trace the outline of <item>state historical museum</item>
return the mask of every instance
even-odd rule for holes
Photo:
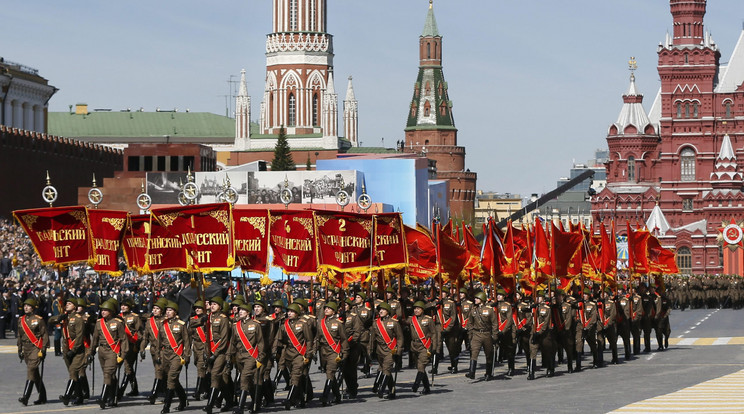
[[[619,234],[624,233],[625,221],[645,225],[658,236],[664,246],[676,249],[678,264],[682,273],[701,274],[741,273],[742,249],[734,251],[722,247],[720,228],[734,220],[739,224],[744,218],[743,175],[738,160],[744,153],[744,35],[743,31],[727,65],[720,64],[721,52],[704,26],[706,0],[670,0],[670,7],[673,20],[673,31],[658,47],[658,69],[661,85],[650,111],[646,112],[642,106],[643,96],[636,88],[633,74],[618,120],[609,127],[607,138],[610,156],[607,165],[607,186],[592,199],[592,211],[595,221],[609,225],[614,218]],[[636,64],[631,59],[631,70]]]

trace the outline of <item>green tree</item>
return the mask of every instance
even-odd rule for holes
[[[279,132],[279,136],[275,148],[274,157],[271,163],[271,171],[292,171],[296,170],[296,166],[292,156],[286,135],[285,129],[281,127]]]

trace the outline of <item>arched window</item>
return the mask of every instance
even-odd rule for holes
[[[635,171],[636,173],[635,159],[633,156],[629,156],[627,161],[627,165],[628,181],[631,182],[635,182]]]
[[[431,106],[429,101],[426,101],[424,105],[424,117],[426,117],[430,116],[430,112]]]
[[[686,104],[685,102],[685,118],[689,118],[690,116],[690,105],[688,101]]]
[[[681,103],[678,102],[677,105],[677,118],[681,118]]]
[[[426,45],[427,49],[427,59],[431,59],[431,45],[428,41]]]
[[[680,156],[681,181],[695,181],[695,161],[696,155],[694,150],[690,148],[686,148],[681,151]]]
[[[676,259],[678,268],[681,274],[691,274],[692,260],[691,250],[687,247],[681,247],[677,250]]]
[[[297,0],[290,0],[289,21],[290,19],[290,30],[292,31],[296,31],[297,29]]]
[[[313,126],[317,126],[319,125],[318,118],[319,100],[318,95],[317,93],[313,95],[312,110],[312,124]]]
[[[688,54],[684,54],[684,63],[685,65],[689,64],[689,61]]]
[[[731,102],[726,102],[725,105],[725,118],[731,118]]]
[[[288,108],[288,126],[292,127],[295,126],[296,122],[296,102],[294,94],[289,94],[289,98],[288,99],[289,103]]]
[[[693,118],[698,118],[699,113],[698,110],[698,104],[699,103],[695,102],[693,104]]]
[[[316,31],[316,4],[315,0],[311,0],[310,3],[310,31]]]

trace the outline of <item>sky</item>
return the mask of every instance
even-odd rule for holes
[[[606,149],[607,128],[617,119],[629,81],[628,60],[633,55],[637,59],[636,83],[648,112],[660,85],[656,67],[658,46],[673,26],[668,0],[573,0],[568,2],[549,0],[434,0],[434,11],[443,41],[444,70],[458,133],[458,144],[467,148],[466,168],[478,173],[478,190],[526,195],[551,191],[559,178],[567,176],[572,165],[593,159],[595,149]],[[132,109],[174,109],[232,115],[240,71],[245,68],[254,121],[258,119],[265,78],[265,39],[271,28],[271,0],[202,0],[112,1],[4,0],[0,32],[0,57],[38,69],[40,74],[59,90],[49,102],[50,111],[68,111],[71,104],[87,103],[89,108]],[[328,32],[334,36],[334,69],[339,102],[344,99],[347,79],[351,74],[359,107],[359,135],[363,146],[392,146],[403,139],[407,113],[418,71],[418,42],[427,14],[428,0],[328,0]],[[742,31],[744,4],[741,0],[710,0],[704,24],[721,50],[721,62],[727,62]]]

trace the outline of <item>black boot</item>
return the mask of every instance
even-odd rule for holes
[[[22,397],[17,400],[25,406],[27,405],[27,404],[33,389],[33,382],[29,380],[26,380]]]
[[[179,399],[179,403],[177,407],[176,406],[176,411],[184,411],[188,404],[187,400],[187,396],[186,392],[183,387],[179,382],[176,387],[175,392]]]
[[[138,383],[136,378],[134,374],[133,373],[130,377],[131,388],[130,392],[125,395],[131,397],[132,397],[140,395],[139,394],[138,387]]]
[[[423,389],[421,392],[422,395],[425,395],[430,394],[431,390],[430,383],[428,377],[425,373],[421,373],[422,375],[422,381]]]
[[[219,390],[215,388],[211,388],[207,402],[207,404],[203,409],[207,414],[211,414],[216,401]]]
[[[81,376],[83,377],[79,377],[78,381],[81,385],[82,394],[82,398],[86,400],[90,399],[90,387],[88,381],[87,376]]]
[[[450,363],[450,367],[449,371],[454,374],[457,374],[458,372],[458,362],[457,358],[453,358]]]
[[[285,410],[290,410],[290,409],[294,404],[298,390],[296,386],[292,385],[290,388],[288,395],[284,402],[284,406]]]
[[[275,401],[274,394],[275,390],[271,381],[268,381],[259,387],[261,389],[261,393],[259,394],[259,398],[262,402],[259,406],[267,406],[273,404]]]
[[[340,392],[339,385],[335,378],[331,380],[331,390],[334,396],[334,404],[339,404],[341,401],[342,397]]]
[[[486,365],[486,369],[485,373],[484,378],[486,381],[489,381],[493,379],[493,373],[492,375],[494,362],[487,362]]]
[[[244,412],[244,408],[249,392],[245,390],[241,390],[238,403],[233,411],[234,414],[243,414]],[[250,411],[253,412],[253,410]]]
[[[156,401],[158,392],[159,384],[161,380],[157,379],[154,379],[150,396],[148,396],[148,400],[151,405],[154,405]]]
[[[511,377],[514,375],[515,365],[515,360],[514,356],[510,356],[508,359],[508,368],[506,374],[507,377]]]
[[[438,373],[438,369],[440,358],[438,357],[433,365],[431,370],[432,374],[437,375]]]
[[[384,397],[391,400],[396,398],[396,385],[393,374],[389,376],[386,376],[388,385],[388,393],[386,397]]]
[[[549,358],[547,362],[548,364],[547,371],[547,375],[545,376],[549,377],[549,378],[554,376],[555,364],[556,364],[554,360],[551,358]]]
[[[251,403],[251,413],[255,413],[259,411],[262,405],[262,401],[266,393],[264,389],[266,388],[271,389],[271,387],[266,387],[265,388],[263,384],[259,385],[255,385]]]
[[[311,379],[310,379],[309,375],[305,375],[305,387],[304,389],[305,397],[304,401],[307,402],[311,401],[314,397],[314,393]]]
[[[201,391],[202,381],[203,381],[202,377],[197,377],[196,384],[193,396],[192,396],[195,401],[200,401],[201,399],[201,395],[200,397]]]
[[[411,390],[415,393],[418,391],[420,383],[421,383],[421,377],[423,373],[419,371],[418,373],[417,371],[417,375],[412,386]]]
[[[167,389],[166,394],[161,412],[161,414],[165,414],[170,412],[171,403],[175,393],[175,389]]]
[[[66,407],[69,403],[76,388],[76,381],[70,380],[68,380],[67,385],[66,385],[64,394],[60,395],[59,398]]]
[[[380,381],[377,391],[378,398],[383,398],[384,394],[385,387],[388,385],[388,376],[381,374]]]
[[[55,356],[62,356],[61,347],[61,339],[54,339],[54,342]]]
[[[38,405],[47,403],[47,398],[45,386],[42,379],[39,379],[37,383],[36,381],[36,386],[39,393],[39,398],[33,402],[34,405]]]
[[[287,370],[286,368],[281,371],[281,377],[285,379],[286,384],[284,390],[286,391],[290,390],[291,387],[290,382],[290,377],[288,369]],[[276,384],[277,388],[278,388],[278,383]]]
[[[331,380],[327,379],[325,383],[324,389],[320,398],[323,407],[328,406],[330,397],[331,391]]]
[[[575,361],[575,365],[574,372],[581,372],[582,368],[581,363],[581,358],[577,353]]]
[[[378,371],[378,372],[373,385],[372,390],[373,393],[377,393],[380,387],[381,382],[380,381],[383,376],[382,371]]]
[[[104,384],[102,387],[101,394],[99,400],[99,405],[101,409],[105,409],[111,388],[111,386]]]
[[[118,388],[117,389],[116,396],[116,400],[119,401],[123,398],[127,385],[129,381],[129,376],[128,374],[124,374]]]
[[[535,359],[531,359],[528,363],[528,380],[533,380],[535,379],[535,375],[536,367],[537,363]]]
[[[76,406],[84,404],[83,387],[82,380],[81,382],[82,377],[75,381],[75,387],[73,391],[74,400],[72,400],[72,404]]]
[[[223,387],[222,392],[224,400],[224,404],[220,411],[222,412],[226,412],[230,411],[234,408],[235,404],[234,386],[231,381]]]
[[[474,379],[475,377],[475,372],[477,365],[477,361],[471,360],[470,363],[470,365],[468,373],[467,372],[466,377],[470,379]]]

